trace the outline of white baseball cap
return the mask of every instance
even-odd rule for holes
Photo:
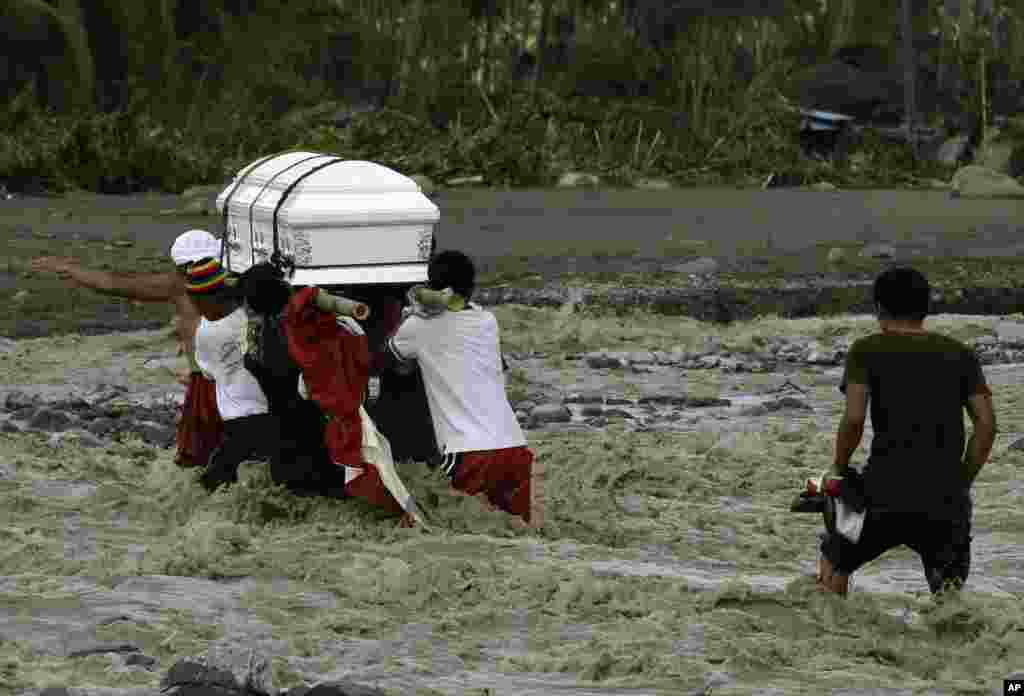
[[[175,265],[180,266],[208,258],[220,259],[222,242],[207,231],[198,229],[192,229],[182,234],[176,239],[171,248],[170,253]]]

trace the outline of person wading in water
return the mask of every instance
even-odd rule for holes
[[[115,273],[84,268],[75,259],[48,256],[35,259],[32,264],[33,270],[54,273],[79,285],[107,295],[143,302],[168,302],[176,309],[175,325],[179,346],[178,354],[186,356],[189,366],[188,374],[179,375],[179,380],[186,388],[185,399],[178,416],[176,465],[183,467],[206,466],[213,452],[223,441],[223,422],[217,409],[214,384],[203,375],[195,361],[195,335],[201,316],[186,294],[186,274],[191,265],[204,258],[220,258],[221,241],[207,231],[194,229],[181,234],[172,245],[170,252],[176,271],[164,273],[136,274]]]
[[[846,596],[851,574],[889,550],[905,544],[920,555],[928,585],[933,594],[962,587],[969,574],[972,512],[971,486],[990,454],[997,428],[991,395],[976,354],[967,346],[951,338],[924,330],[923,323],[929,307],[930,287],[926,277],[912,268],[893,268],[881,274],[874,283],[874,298],[881,332],[857,340],[850,348],[840,389],[846,395],[846,408],[837,432],[834,473],[853,486],[864,503],[863,524],[855,540],[831,528],[822,540],[818,584],[822,589]],[[869,457],[862,474],[851,468],[849,461],[861,442],[869,401],[874,434]],[[965,447],[964,409],[973,421],[973,432]]]
[[[428,288],[434,291],[452,291],[446,309],[432,317],[410,312],[386,343],[382,362],[392,369],[405,370],[414,360],[421,369],[436,436],[443,453],[441,468],[454,490],[473,496],[483,496],[490,505],[518,517],[534,528],[543,528],[543,472],[534,459],[506,395],[499,327],[493,314],[470,302],[475,286],[475,267],[468,255],[451,249],[433,256],[428,267]]]

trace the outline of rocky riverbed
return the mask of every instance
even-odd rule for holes
[[[626,321],[547,310],[499,310],[509,362],[508,391],[534,449],[549,471],[549,523],[541,535],[528,534],[471,502],[445,498],[435,476],[411,462],[402,466],[412,488],[439,522],[435,535],[407,532],[339,501],[302,502],[268,492],[260,463],[245,466],[241,485],[209,497],[171,463],[174,413],[182,394],[172,372],[184,365],[166,331],[4,342],[1,347],[0,479],[4,548],[0,553],[0,642],[3,693],[43,696],[151,696],[163,690],[183,696],[298,696],[485,694],[814,694],[994,693],[1024,653],[1021,487],[1024,332],[1014,318],[936,316],[934,326],[973,344],[984,362],[1002,419],[996,454],[977,488],[971,590],[958,604],[932,604],[914,554],[895,552],[855,577],[852,599],[839,604],[813,591],[814,539],[821,521],[786,511],[802,480],[827,468],[841,402],[837,388],[848,344],[873,326],[869,317],[724,327],[633,317]]]
[[[838,335],[823,341],[806,336],[777,335],[736,348],[711,335],[689,349],[651,350],[637,347],[586,351],[507,351],[506,358],[530,391],[512,395],[512,404],[524,427],[557,429],[600,428],[615,420],[637,427],[671,429],[698,417],[680,415],[708,411],[733,416],[754,417],[781,410],[812,410],[805,389],[784,376],[796,372],[816,374],[815,383],[838,385],[845,356],[854,338]],[[183,399],[183,390],[167,378],[184,364],[181,359],[158,352],[145,352],[132,358],[134,366],[112,364],[70,374],[59,384],[10,384],[0,387],[0,432],[33,432],[46,435],[53,444],[69,437],[87,447],[102,447],[106,443],[137,439],[146,444],[166,448],[174,444],[176,413]],[[984,365],[1012,365],[1024,363],[1024,322],[989,320],[987,331],[968,340]],[[690,374],[705,373],[704,382],[718,381],[722,393],[697,396],[684,392]],[[0,346],[0,359],[15,361],[28,350],[7,338]],[[776,385],[751,391],[743,376],[777,376]],[[140,385],[133,380],[143,373],[160,377],[157,384]],[[142,332],[139,340],[164,340],[160,332]],[[631,390],[617,389],[628,382],[635,386]]]

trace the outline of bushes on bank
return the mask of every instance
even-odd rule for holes
[[[289,149],[306,149],[379,162],[405,173],[420,173],[441,181],[460,176],[479,175],[489,186],[550,186],[566,171],[585,171],[599,175],[605,183],[628,185],[642,178],[663,178],[678,184],[753,184],[776,172],[806,183],[824,178],[838,185],[897,185],[927,173],[899,146],[870,141],[853,165],[842,167],[804,157],[797,142],[798,116],[774,95],[770,82],[752,86],[741,101],[719,107],[708,115],[716,125],[708,139],[694,136],[685,114],[638,100],[616,102],[595,98],[564,98],[547,91],[519,92],[464,102],[442,130],[428,120],[393,109],[365,110],[340,121],[335,115],[344,104],[301,110],[291,117],[276,117],[274,107],[246,107],[251,94],[225,95],[221,101],[175,113],[158,114],[155,107],[132,106],[117,112],[58,116],[36,109],[29,98],[15,100],[0,116],[0,182],[15,192],[83,190],[105,193],[152,191],[179,192],[192,185],[223,182],[248,162],[266,154]]]

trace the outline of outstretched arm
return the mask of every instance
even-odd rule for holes
[[[31,262],[33,270],[54,272],[63,278],[69,278],[77,284],[104,294],[145,302],[164,302],[173,301],[183,293],[183,280],[177,273],[123,274],[82,268],[74,259],[54,257],[40,257]]]

